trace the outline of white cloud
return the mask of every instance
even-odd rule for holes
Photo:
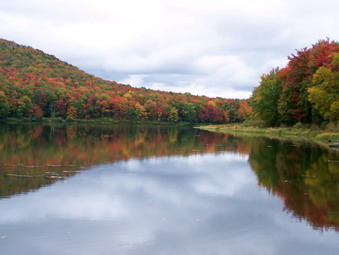
[[[86,71],[108,79],[123,82],[127,81],[132,85],[172,91],[187,91],[193,94],[205,94],[209,96],[248,97],[258,81],[261,74],[278,65],[282,66],[286,64],[287,56],[297,49],[310,45],[320,39],[326,38],[337,39],[339,35],[337,27],[339,19],[336,11],[339,7],[339,2],[333,0],[298,2],[287,0],[241,0],[235,1],[201,0],[177,1],[127,0],[123,1],[93,0],[52,0],[48,1],[36,0],[13,0],[0,2],[0,33],[1,37],[41,49],[77,66]]]

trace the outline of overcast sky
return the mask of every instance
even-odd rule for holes
[[[337,41],[339,37],[339,0],[333,0],[218,0],[76,0],[1,0],[0,5],[0,38],[14,41],[18,43],[40,49],[101,78],[112,80],[136,86],[178,92],[189,92],[196,95],[219,96],[229,98],[247,98],[258,83],[261,74],[267,72],[273,67],[286,65],[287,57],[297,49],[309,46],[326,37]]]

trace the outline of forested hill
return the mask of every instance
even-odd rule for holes
[[[177,93],[158,91],[142,88],[136,88],[114,82],[104,80],[88,74],[71,65],[41,51],[5,40],[0,40],[0,118],[13,117],[21,118],[26,117],[40,118],[45,117],[59,117],[67,119],[92,119],[105,117],[120,120],[149,120],[178,122],[183,121],[197,123],[224,123],[245,120],[251,113],[251,109],[246,100],[211,98],[203,96],[194,96],[189,93]]]

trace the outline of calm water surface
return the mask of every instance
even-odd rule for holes
[[[0,124],[0,254],[85,254],[146,254],[193,254],[268,255],[311,254],[333,255],[339,252],[339,152],[311,144],[211,133],[189,128],[170,128],[130,126],[76,126],[8,125]]]

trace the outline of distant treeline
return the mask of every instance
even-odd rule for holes
[[[144,120],[177,122],[181,121],[195,123],[218,123],[239,122],[250,116],[252,112],[247,100],[212,98],[201,96],[194,96],[189,93],[176,93],[159,91],[143,88],[136,88],[114,82],[106,81],[88,74],[71,65],[61,61],[55,57],[35,49],[4,40],[0,40],[0,118],[13,117],[33,117],[38,119],[44,117],[57,117],[73,119],[92,119],[105,117],[117,120]]]
[[[288,63],[286,67],[281,69],[277,68],[273,69],[267,74],[262,75],[260,85],[254,89],[251,99],[251,105],[253,109],[255,117],[263,120],[266,124],[271,126],[286,125],[293,125],[297,123],[308,123],[321,124],[324,122],[332,122],[336,123],[339,119],[339,42],[327,40],[319,41],[310,48],[304,48],[291,55]]]

